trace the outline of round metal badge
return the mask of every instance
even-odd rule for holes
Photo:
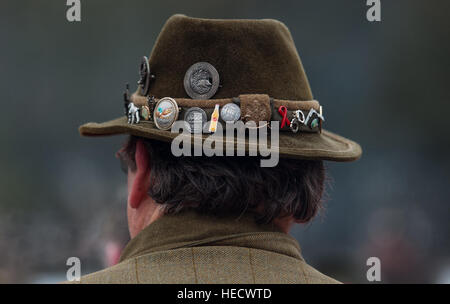
[[[217,91],[219,86],[219,75],[216,69],[210,64],[206,62],[198,62],[191,66],[187,71],[185,75],[184,82],[184,86],[187,94],[193,99],[208,99],[212,97]]]
[[[202,130],[204,125],[207,121],[207,117],[206,112],[202,109],[198,107],[192,107],[185,111],[184,120],[189,124],[191,133],[202,133]]]
[[[154,122],[158,129],[165,130],[170,129],[173,123],[177,120],[178,116],[179,109],[176,102],[173,98],[165,97],[161,99],[156,103],[153,113]]]
[[[151,73],[150,75],[150,70],[148,58],[145,56],[143,56],[141,62],[139,72],[140,78],[137,85],[141,85],[142,89],[142,95],[147,95],[149,90],[150,80],[152,77]]]
[[[223,121],[228,122],[235,122],[240,119],[241,114],[240,107],[237,105],[233,103],[229,103],[225,105],[224,105],[221,110],[220,115]]]

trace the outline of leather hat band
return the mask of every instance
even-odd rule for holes
[[[286,131],[321,132],[323,117],[322,108],[317,100],[300,101],[286,100],[272,98],[265,94],[243,94],[233,98],[213,99],[208,99],[204,100],[184,98],[170,98],[177,103],[179,113],[177,116],[177,120],[183,120],[191,108],[201,109],[206,113],[207,117],[211,117],[217,104],[221,108],[228,104],[232,103],[236,105],[240,108],[240,120],[245,122],[254,120],[257,124],[260,121],[281,121],[280,130]],[[137,91],[129,97],[129,101],[139,108],[147,108],[149,113],[154,111],[154,106],[162,99],[140,95]],[[296,124],[291,127],[291,123]]]

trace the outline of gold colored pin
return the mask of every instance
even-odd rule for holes
[[[209,132],[215,133],[214,132],[216,131],[219,118],[219,104],[217,104],[216,103],[215,108],[211,116],[211,119],[209,128]]]

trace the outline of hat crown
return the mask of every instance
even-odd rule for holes
[[[198,62],[208,62],[216,68],[219,74],[221,86],[212,98],[229,98],[243,94],[262,93],[278,99],[301,100],[309,100],[313,98],[308,81],[290,33],[286,26],[279,21],[270,19],[254,20],[238,20],[204,19],[193,18],[182,15],[175,15],[167,20],[157,40],[149,59],[151,72],[157,77],[150,87],[150,94],[160,97],[169,96],[178,98],[189,97],[184,88],[183,81],[188,68]]]

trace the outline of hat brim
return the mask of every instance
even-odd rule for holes
[[[301,132],[297,133],[287,132],[280,132],[279,137],[279,153],[280,157],[314,160],[324,160],[344,162],[354,161],[360,158],[362,151],[360,145],[353,141],[323,129],[321,133],[311,133]],[[84,136],[103,136],[123,134],[129,134],[141,137],[159,140],[169,142],[181,134],[158,129],[152,121],[142,121],[138,124],[129,124],[126,117],[124,116],[113,120],[101,123],[87,123],[79,127],[80,134]],[[248,147],[248,141],[246,141],[246,150]],[[204,140],[208,135],[204,135]]]

